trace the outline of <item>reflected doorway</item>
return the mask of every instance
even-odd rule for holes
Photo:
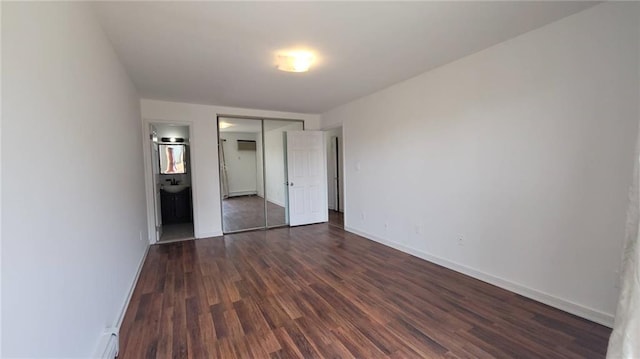
[[[286,131],[300,131],[304,129],[303,120],[289,120],[219,116],[218,121],[219,142],[218,140],[221,185],[223,233],[228,233],[284,226],[288,225],[288,193],[286,147]]]
[[[343,154],[343,131],[342,127],[338,127],[325,131],[325,138],[327,142],[327,177],[329,220],[329,224],[340,228],[344,228],[344,201]]]

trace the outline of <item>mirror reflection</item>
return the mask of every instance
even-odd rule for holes
[[[163,144],[159,144],[160,164],[160,168],[161,174],[186,174],[185,155],[185,145]]]
[[[288,192],[287,175],[286,152],[286,140],[285,136],[287,131],[299,131],[303,130],[302,122],[278,120],[264,120],[264,139],[265,171],[266,187],[264,195],[267,201],[266,211],[267,213],[267,227],[274,227],[288,225]]]
[[[219,117],[219,161],[220,167],[223,232],[230,233],[245,230],[277,227],[288,225],[288,190],[286,164],[286,145],[285,136],[287,131],[303,130],[303,121],[297,121]]]

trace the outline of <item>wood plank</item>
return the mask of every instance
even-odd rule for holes
[[[241,233],[222,237],[153,246],[150,250],[123,322],[120,358],[404,358],[427,357],[463,358],[510,357],[580,358],[604,358],[610,329],[346,232],[334,225],[320,224],[310,226]]]

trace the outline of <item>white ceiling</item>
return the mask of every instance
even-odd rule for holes
[[[320,113],[556,20],[591,6],[594,2],[533,2],[513,1],[476,2],[98,2],[95,7],[102,24],[142,97],[154,99],[293,112]],[[285,73],[275,69],[275,53],[278,49],[307,48],[317,52],[318,60],[309,73]]]
[[[220,117],[219,121],[232,125],[230,127],[224,128],[220,128],[219,131],[222,132],[247,133],[256,133],[261,132],[261,121],[257,120],[249,119],[225,118]]]

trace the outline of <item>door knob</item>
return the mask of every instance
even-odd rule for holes
[[[290,182],[290,186],[294,186],[294,183],[292,182]]]

